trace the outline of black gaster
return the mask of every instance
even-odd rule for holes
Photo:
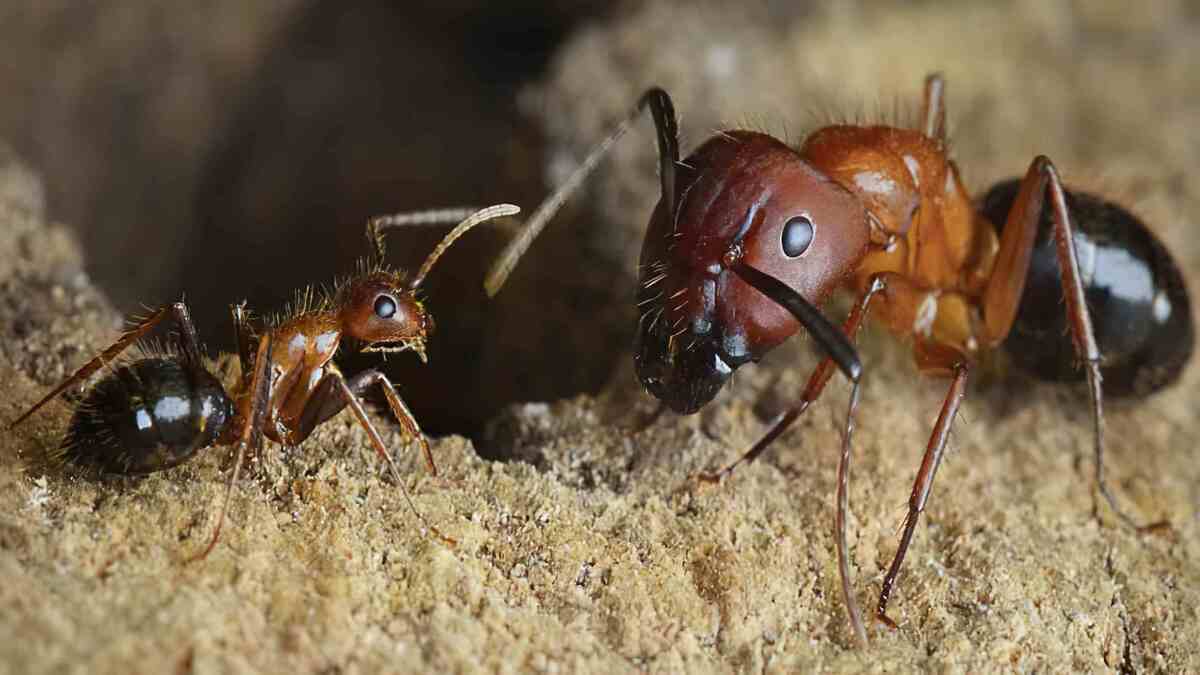
[[[1065,196],[1075,229],[1075,243],[1087,303],[1103,359],[1101,368],[1105,395],[1141,398],[1176,381],[1193,352],[1194,332],[1190,303],[1181,273],[1168,252],[1139,219],[1120,206],[1085,192],[1067,191]],[[1063,294],[1052,232],[1052,216],[1048,200],[1041,217],[1030,269],[1014,325],[1004,344],[1015,364],[1038,378],[1053,381],[1080,381],[1085,375],[1078,365],[1062,306]],[[1010,179],[994,185],[979,203],[979,211],[1000,231],[1018,191],[1019,179]]]
[[[77,407],[62,445],[62,459],[78,466],[109,473],[135,474],[152,472],[178,465],[217,440],[233,415],[232,404],[220,382],[203,368],[191,367],[176,358],[147,358],[116,368],[97,383]]]

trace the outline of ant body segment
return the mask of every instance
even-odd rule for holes
[[[187,306],[180,301],[154,311],[80,368],[8,426],[14,428],[54,398],[104,367],[110,370],[85,394],[53,459],[101,472],[121,474],[144,474],[176,466],[210,445],[236,445],[235,458],[213,534],[206,547],[189,560],[204,559],[217,544],[233,488],[248,452],[259,454],[263,436],[292,447],[301,444],[317,426],[349,407],[403,491],[404,487],[393,459],[359,399],[370,387],[380,387],[394,416],[419,445],[430,473],[438,474],[431,450],[413,415],[384,374],[373,368],[347,378],[332,360],[344,340],[371,352],[413,351],[425,361],[425,346],[434,324],[417,292],[432,266],[455,240],[479,223],[519,213],[517,206],[502,204],[476,211],[449,209],[371,218],[366,229],[377,260],[362,265],[359,273],[326,292],[303,291],[297,303],[275,318],[255,326],[243,303],[231,306],[242,376],[229,394],[204,365],[203,354]],[[398,226],[457,222],[411,277],[384,264],[384,231]],[[179,331],[177,349],[110,368],[120,354],[164,321],[172,321]],[[412,511],[429,528],[404,492]]]
[[[649,109],[657,132],[661,197],[650,219],[639,262],[638,321],[634,349],[636,375],[648,391],[679,414],[693,413],[712,400],[738,367],[758,359],[803,327],[826,352],[797,402],[773,420],[760,439],[734,463],[700,479],[715,482],[760,454],[819,397],[836,366],[852,382],[839,462],[835,532],[842,595],[853,633],[865,645],[867,634],[851,589],[846,536],[851,439],[863,367],[853,343],[868,310],[895,335],[911,339],[918,371],[951,381],[914,483],[898,549],[885,577],[874,616],[894,628],[885,611],[920,515],[924,510],[969,378],[984,353],[1008,341],[1023,344],[1029,358],[1018,364],[1042,369],[1045,378],[1075,373],[1068,367],[1045,370],[1043,361],[1074,357],[1083,364],[1090,395],[1097,486],[1115,512],[1128,522],[1103,481],[1103,378],[1112,377],[1118,393],[1145,394],[1173,381],[1192,352],[1193,332],[1190,307],[1180,274],[1165,248],[1127,211],[1087,194],[1066,191],[1052,162],[1042,155],[1032,161],[1023,179],[997,185],[979,205],[972,202],[946,149],[943,79],[935,74],[926,79],[919,127],[832,125],[815,130],[795,149],[766,134],[742,130],[721,131],[680,161],[674,107],[665,90],[650,88],[634,109],[534,213],[491,268],[484,287],[495,295],[538,233],[640,115]],[[855,293],[856,303],[841,330],[817,309],[839,287]],[[1123,260],[1121,269],[1104,267],[1105,255]]]

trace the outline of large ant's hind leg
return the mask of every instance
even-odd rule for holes
[[[653,87],[644,92],[636,105],[605,139],[596,145],[572,175],[561,185],[534,211],[518,234],[505,248],[489,270],[485,280],[485,290],[490,297],[497,294],[518,262],[540,232],[561,208],[568,198],[576,192],[612,147],[632,126],[636,119],[648,108],[655,124],[659,157],[659,169],[663,206],[673,219],[675,210],[675,167],[679,160],[677,119],[671,97],[661,88]]]
[[[754,461],[807,410],[810,405],[820,396],[833,373],[834,361],[826,355],[813,371],[798,403],[776,416],[762,436],[739,458],[716,472],[699,474],[698,479],[703,482],[714,483],[721,481],[740,466]],[[881,274],[874,278],[866,291],[852,309],[843,329],[849,341],[854,342],[873,298],[887,287],[887,278],[895,275]]]
[[[203,550],[186,560],[185,564],[205,559],[216,546],[225,518],[233,489],[245,460],[248,448],[256,456],[261,450],[265,415],[270,401],[271,385],[269,369],[272,344],[269,336],[265,336],[260,340],[254,363],[255,367],[250,382],[250,400],[248,413],[241,421],[241,428],[237,436],[234,466],[228,479],[217,522],[210,540]]]
[[[85,380],[97,371],[117,358],[123,351],[143,337],[163,321],[169,318],[174,320],[179,329],[179,345],[189,366],[195,368],[201,367],[201,352],[196,331],[187,307],[183,302],[177,302],[159,308],[124,333],[111,345],[95,357],[83,365],[8,426],[10,431],[49,402],[74,385]]]
[[[1096,482],[1099,490],[1111,508],[1125,522],[1139,531],[1165,527],[1165,520],[1141,526],[1121,509],[1107,485],[1104,474],[1104,428],[1101,359],[1086,301],[1075,249],[1073,232],[1063,187],[1055,167],[1046,156],[1037,156],[1030,165],[1003,228],[995,265],[984,296],[985,343],[990,346],[998,344],[1007,336],[1014,322],[1029,271],[1031,257],[1045,198],[1049,192],[1053,216],[1055,242],[1068,319],[1076,353],[1086,369],[1092,411]]]
[[[931,436],[913,487],[898,549],[884,579],[876,611],[876,619],[895,629],[897,624],[886,615],[886,608],[908,548],[910,544],[920,515],[928,501],[936,474],[942,460],[952,425],[964,396],[969,372],[969,368],[960,361],[952,366],[953,379]],[[957,361],[957,355],[953,354],[949,357]]]

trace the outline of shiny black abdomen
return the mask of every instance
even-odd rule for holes
[[[153,472],[171,467],[190,459],[197,451],[215,443],[232,416],[232,404],[219,381],[201,367],[189,367],[181,358],[147,358],[113,369],[90,390],[77,408],[62,446],[62,459],[73,464],[110,473],[133,474]]]
[[[1118,205],[1086,193],[1069,191],[1066,196],[1075,235],[1075,245],[1095,334],[1103,358],[1102,369],[1104,394],[1119,396],[1145,396],[1177,380],[1193,351],[1194,333],[1190,304],[1180,271],[1165,248],[1136,217]],[[1083,378],[1069,333],[1052,232],[1051,210],[1048,199],[1041,218],[1030,270],[1014,326],[1004,345],[1018,366],[1043,380],[1072,381]],[[994,185],[979,203],[980,211],[1000,232],[1020,185],[1015,178]]]

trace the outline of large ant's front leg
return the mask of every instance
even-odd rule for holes
[[[1096,342],[1074,245],[1074,234],[1062,184],[1056,169],[1046,156],[1037,156],[1030,165],[1005,223],[995,264],[984,296],[985,344],[992,346],[999,344],[1011,330],[1025,286],[1045,196],[1049,194],[1053,217],[1055,242],[1068,319],[1076,353],[1086,370],[1092,409],[1095,477],[1099,490],[1113,511],[1126,523],[1139,530],[1154,529],[1166,525],[1163,521],[1141,526],[1120,508],[1108,487],[1104,475],[1104,424],[1100,349]]]
[[[702,482],[711,483],[720,482],[740,466],[754,461],[808,409],[810,405],[818,399],[832,375],[835,364],[831,357],[825,356],[813,371],[799,401],[775,417],[760,438],[739,458],[717,471],[703,473],[698,477]],[[889,280],[893,283],[904,282],[889,272],[875,276],[869,283],[868,287],[853,308],[843,327],[843,331],[850,342],[855,342],[872,299],[887,288]]]
[[[298,443],[309,436],[317,426],[336,415],[346,407],[350,407],[356,419],[367,433],[377,453],[387,464],[394,480],[400,488],[409,507],[424,527],[452,546],[454,541],[429,524],[413,503],[391,455],[378,431],[370,420],[359,398],[372,386],[377,385],[382,389],[394,414],[410,435],[417,439],[431,474],[436,476],[437,472],[428,442],[412,414],[384,374],[377,370],[371,369],[360,373],[347,380],[340,371],[333,368],[322,378],[308,400],[288,441]]]
[[[787,284],[742,262],[738,262],[730,268],[744,281],[791,313],[828,355],[828,362],[836,365],[851,382],[851,392],[848,405],[838,471],[837,504],[835,519],[835,538],[843,599],[851,626],[860,643],[867,644],[867,636],[858,605],[851,588],[847,537],[848,501],[848,489],[854,420],[863,370],[861,362],[850,338],[825,318],[815,306]],[[848,321],[848,329],[856,333],[873,298],[887,290],[886,273],[872,278]],[[822,361],[810,382],[810,389],[814,390],[813,399],[820,393],[828,379],[829,373],[822,374],[822,369],[827,370],[831,367]],[[772,435],[772,431],[768,431],[767,443],[796,418],[796,414]]]
[[[126,349],[142,338],[164,320],[173,319],[179,330],[179,346],[187,363],[190,368],[203,368],[198,337],[187,306],[182,302],[177,302],[159,308],[124,333],[111,345],[95,357],[83,365],[19,417],[9,424],[10,431],[49,402],[77,383],[84,381],[98,370],[112,362]]]

